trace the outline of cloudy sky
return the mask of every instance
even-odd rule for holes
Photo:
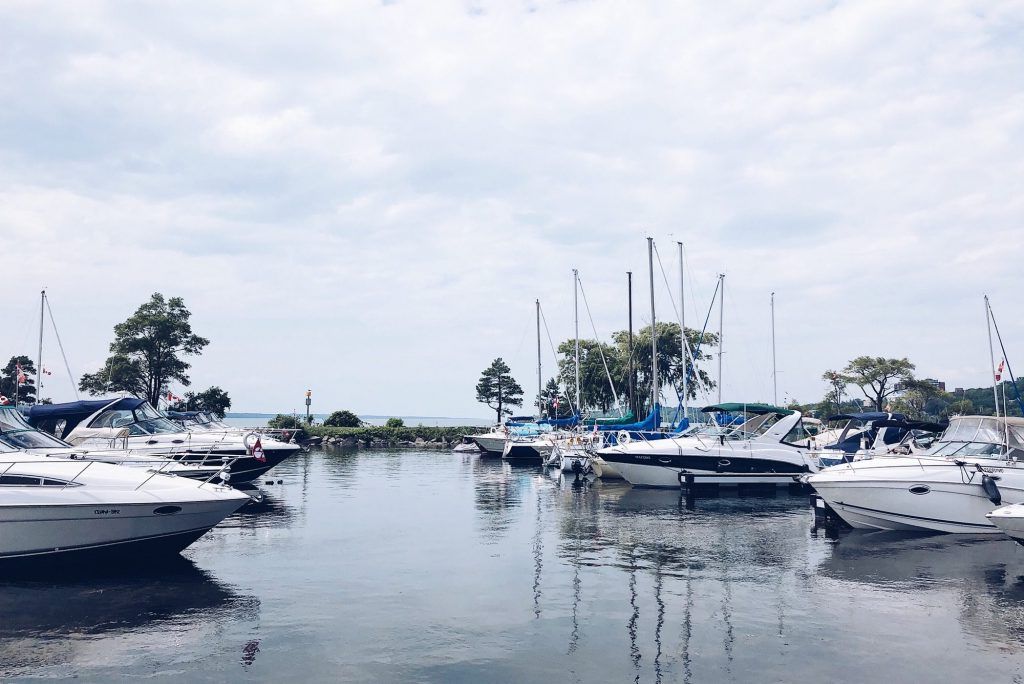
[[[626,327],[625,271],[634,271],[637,325],[648,321],[646,235],[655,237],[670,283],[679,281],[675,241],[686,243],[689,316],[704,318],[718,272],[726,273],[724,398],[748,401],[771,398],[769,296],[775,291],[780,394],[809,402],[825,393],[820,373],[860,354],[910,357],[921,373],[957,386],[982,386],[988,377],[982,293],[990,293],[1011,357],[1024,369],[1020,299],[1024,209],[1024,3],[942,1],[712,3],[515,0],[297,2],[6,2],[0,5],[0,220],[6,288],[0,306],[0,356],[34,352],[39,288],[46,286],[73,372],[93,371],[104,361],[112,329],[155,291],[184,297],[210,347],[193,365],[195,386],[222,385],[242,411],[291,411],[312,387],[316,411],[349,408],[362,413],[486,417],[489,410],[473,401],[478,373],[496,356],[504,356],[525,388],[535,384],[534,298],[540,297],[555,342],[572,335],[572,268],[577,267],[600,335]],[[656,294],[660,318],[675,315],[659,270]],[[49,393],[57,400],[74,398],[67,378],[55,373]]]

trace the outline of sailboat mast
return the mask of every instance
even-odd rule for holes
[[[538,389],[537,401],[538,409],[538,417],[543,418],[543,412],[544,408],[542,396],[543,392],[542,377],[541,342],[541,331],[540,308],[539,298],[536,301],[536,316],[537,338],[537,367]]]
[[[657,342],[655,308],[654,274],[653,267],[653,238],[648,236],[649,270],[651,313],[652,360],[651,387],[651,410],[653,411],[656,407],[659,394],[657,367]]]
[[[44,327],[44,315],[46,295],[45,288],[41,292],[40,315],[39,335],[37,359],[37,366],[36,370],[37,378],[36,398],[37,404],[42,398],[43,376],[42,354]]]
[[[574,316],[575,338],[575,381],[576,409],[582,416],[580,377],[579,335],[578,314],[578,270],[573,268],[574,284]]]
[[[685,317],[685,294],[684,275],[683,242],[677,242],[679,254],[680,280],[680,316],[682,376],[682,388],[683,418],[688,418],[688,382],[689,368],[688,364],[689,350],[688,340],[686,336]]]
[[[772,368],[773,390],[773,404],[778,406],[777,385],[776,345],[775,337],[774,291],[771,294],[771,333],[772,355]]]
[[[991,369],[993,383],[994,409],[995,417],[999,418],[999,407],[998,384],[995,379],[996,375],[996,366],[994,360],[994,352],[992,340],[991,319],[989,300],[987,294],[984,297],[985,311],[989,346]]]
[[[720,307],[719,326],[719,348],[718,357],[717,380],[718,390],[717,395],[718,399],[718,403],[722,403],[722,356],[724,348],[723,323],[724,317],[724,282],[725,274],[719,274],[720,281],[719,300]]]
[[[635,374],[633,354],[634,345],[633,334],[633,309],[632,286],[632,272],[627,270],[628,310],[628,343],[629,355],[628,370],[629,376],[628,380],[629,390],[629,410],[635,417],[638,412],[636,408],[635,385]]]

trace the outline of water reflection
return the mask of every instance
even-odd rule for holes
[[[500,542],[517,517],[517,513],[523,502],[523,492],[537,469],[528,467],[516,467],[506,462],[497,462],[485,459],[475,459],[474,501],[483,529],[485,541],[491,544]]]
[[[875,589],[899,593],[929,591],[954,593],[960,609],[960,621],[965,630],[987,640],[996,640],[1018,647],[1024,642],[1024,548],[1009,540],[993,535],[940,535],[928,536],[888,532],[866,532],[854,530],[839,536],[830,554],[818,566],[819,573],[826,577]]]
[[[203,629],[227,620],[254,620],[258,618],[260,603],[256,597],[240,595],[182,557],[173,557],[157,565],[131,568],[120,572],[115,568],[109,569],[104,577],[63,575],[0,582],[0,603],[3,607],[3,618],[0,622],[0,677],[16,676],[40,668],[50,668],[74,663],[97,642],[103,643],[112,636],[130,636],[153,630],[174,631],[180,648],[197,650],[206,636]]]

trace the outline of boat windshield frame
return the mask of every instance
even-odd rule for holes
[[[1024,433],[1019,426],[1007,424],[1004,419],[988,416],[964,416],[951,418],[949,427],[945,431],[928,451],[926,455],[949,458],[974,458],[995,457],[1008,458],[1015,452],[1024,452]]]

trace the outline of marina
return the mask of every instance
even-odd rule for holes
[[[140,677],[161,680],[220,681],[246,678],[369,681],[540,681],[560,677],[584,681],[791,681],[799,677],[863,682],[882,672],[942,672],[947,681],[1011,681],[1024,674],[1020,648],[1024,633],[1024,550],[1009,540],[965,535],[920,536],[850,532],[834,538],[816,527],[805,495],[706,498],[688,512],[679,493],[599,481],[583,486],[535,467],[432,451],[326,451],[303,453],[274,469],[283,484],[262,485],[262,502],[244,508],[186,550],[179,562],[144,571],[20,579],[0,582],[5,619],[0,626],[0,675],[6,680],[37,676],[101,680]]]

